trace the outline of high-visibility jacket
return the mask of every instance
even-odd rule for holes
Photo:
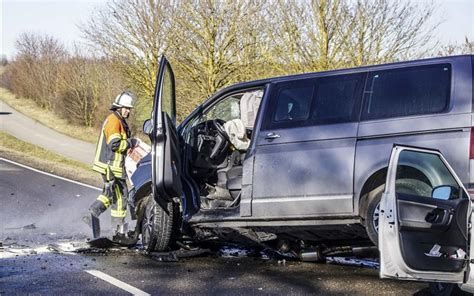
[[[126,122],[116,110],[108,116],[104,122],[102,128],[97,145],[95,158],[93,166],[93,170],[108,176],[112,173],[114,177],[124,179],[125,177],[125,170],[124,168],[125,158],[127,151],[130,147],[129,139],[131,135],[129,128]]]

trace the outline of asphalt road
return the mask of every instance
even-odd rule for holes
[[[29,118],[12,108],[2,101],[0,101],[0,129],[9,134],[21,140],[41,147],[47,150],[52,151],[62,156],[88,164],[92,164],[94,155],[95,148],[94,144],[72,138],[57,132]]]
[[[380,280],[376,269],[348,266],[287,261],[259,256],[255,257],[223,257],[213,253],[191,258],[180,259],[176,262],[161,261],[136,249],[114,249],[102,254],[87,248],[86,239],[90,231],[79,219],[97,195],[97,190],[46,175],[0,160],[0,241],[4,245],[0,249],[0,295],[21,294],[112,294],[123,295],[132,293],[139,294],[212,294],[227,295],[272,294],[280,295],[295,294],[339,295],[426,295],[427,284],[386,280]],[[101,222],[108,222],[105,212]],[[34,227],[21,228],[34,223]]]

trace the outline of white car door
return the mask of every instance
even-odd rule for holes
[[[392,278],[408,280],[437,281],[452,283],[463,283],[464,277],[469,265],[469,252],[468,243],[471,212],[471,202],[467,191],[450,166],[439,151],[398,145],[394,145],[390,158],[385,191],[382,197],[379,230],[380,278]]]

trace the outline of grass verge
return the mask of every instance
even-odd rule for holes
[[[41,110],[36,103],[30,100],[22,98],[18,98],[8,90],[0,86],[0,99],[5,103],[14,109],[30,118],[39,122],[44,125],[61,133],[74,138],[93,143],[97,140],[97,135],[99,134],[99,130],[95,128],[76,125],[73,125],[66,120],[58,117],[54,112],[46,110]]]
[[[0,131],[0,156],[7,159],[30,166],[43,171],[95,186],[100,187],[102,186],[102,181],[99,174],[93,172],[90,165],[87,165],[77,161],[66,158],[37,146],[22,141],[6,133]]]

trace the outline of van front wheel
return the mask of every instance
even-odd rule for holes
[[[151,193],[145,199],[145,209],[141,226],[142,240],[142,245],[147,252],[160,251],[166,250],[170,244],[173,229],[174,215],[175,216],[173,202],[169,202],[167,209],[169,214],[164,211],[155,201]]]

